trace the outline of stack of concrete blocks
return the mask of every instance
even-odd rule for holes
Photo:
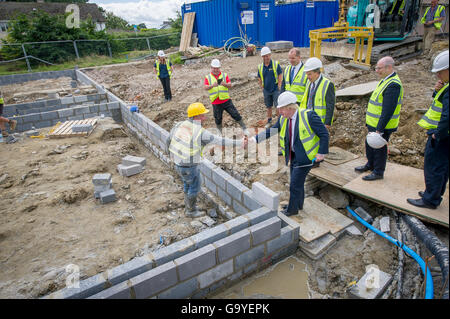
[[[126,157],[122,158],[122,163],[117,166],[117,169],[120,175],[123,176],[127,177],[132,176],[138,174],[142,172],[146,163],[146,159],[143,157],[139,157],[128,155]]]
[[[72,126],[72,131],[73,133],[86,132],[90,132],[93,128],[92,124],[77,124]]]
[[[278,214],[264,207],[249,213],[170,245],[164,248],[141,257],[136,257],[126,263],[81,281],[80,288],[65,288],[43,298],[88,298],[92,299],[127,298],[156,298],[160,299],[173,298],[204,298],[223,286],[236,283],[252,273],[259,271],[281,260],[295,251],[298,245],[299,225],[282,214]]]
[[[293,48],[293,42],[291,41],[283,41],[279,40],[281,41],[266,42],[266,44],[265,45],[271,49],[273,51],[278,51],[276,50],[284,51],[291,50],[289,49]]]
[[[34,127],[39,128],[50,127],[54,125],[58,122],[62,122],[74,120],[84,120],[102,115],[110,117],[117,121],[121,120],[119,102],[107,102],[107,98],[106,94],[92,94],[89,95],[65,97],[58,99],[45,100],[28,103],[5,105],[4,109],[4,113],[6,117],[17,120],[18,123],[16,129],[19,132],[30,130]]]
[[[107,173],[103,173],[105,174],[95,174],[92,180],[92,181],[94,185],[94,197],[101,200],[99,201],[103,204],[116,201],[116,196],[115,192],[112,188],[112,179],[111,174]]]

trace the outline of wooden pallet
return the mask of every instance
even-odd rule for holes
[[[192,33],[195,17],[195,12],[189,12],[184,15],[182,31],[181,37],[180,41],[179,52],[183,52],[187,50],[187,49],[190,45],[191,41]]]
[[[87,119],[83,120],[77,120],[67,121],[56,127],[48,135],[49,138],[55,138],[76,137],[86,137],[90,135],[95,128],[97,124],[98,120],[96,119]],[[74,125],[78,125],[80,124],[91,124],[93,128],[88,132],[72,132],[72,128]]]

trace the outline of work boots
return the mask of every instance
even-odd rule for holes
[[[205,213],[201,211],[199,211],[197,205],[196,206],[197,196],[193,196],[189,197],[186,195],[185,196],[185,214],[187,217],[194,218],[203,216]]]

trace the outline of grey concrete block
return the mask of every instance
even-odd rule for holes
[[[60,106],[61,104],[61,103],[60,99],[50,99],[45,101],[46,106]]]
[[[38,121],[40,122],[35,122],[34,124],[35,128],[43,128],[52,126],[52,122],[50,121]]]
[[[99,105],[99,112],[106,112],[108,110],[107,107],[106,103],[102,103],[100,104]]]
[[[152,269],[153,267],[153,260],[149,255],[145,255],[140,257],[136,257],[125,263],[115,267],[106,271],[108,282],[113,285],[116,285]]]
[[[77,124],[72,126],[72,132],[88,132],[92,130],[93,128],[92,124]]]
[[[90,113],[98,113],[99,111],[99,105],[91,105],[93,106],[89,106]]]
[[[63,117],[70,117],[74,115],[74,110],[71,108],[68,108],[64,109],[58,110],[58,114],[60,118]]]
[[[59,100],[61,100],[61,104],[74,104],[74,98],[72,97],[64,97]]]
[[[128,155],[123,158],[122,159],[122,165],[128,166],[137,164],[143,166],[147,165],[146,164],[146,158],[144,157],[140,157]]]
[[[238,232],[218,241],[213,244],[217,249],[217,253],[219,264],[233,257],[250,248],[250,233],[248,229],[243,230]]]
[[[368,223],[371,224],[373,223],[373,217],[368,213],[361,207],[357,207],[355,210],[356,213],[364,220]]]
[[[189,238],[187,238],[176,242],[168,246],[153,252],[152,253],[154,262],[158,266],[163,264],[171,260],[173,260],[191,252],[195,250],[195,243]]]
[[[75,115],[80,115],[90,113],[90,111],[89,106],[84,106],[82,107],[76,107],[72,109],[74,109]]]
[[[249,229],[251,233],[252,237],[252,245],[255,246],[263,242],[278,236],[280,235],[281,225],[281,221],[278,217],[274,217],[260,223],[250,227]]]
[[[380,222],[380,228],[381,232],[386,233],[386,232],[390,232],[390,220],[388,216],[385,216],[381,218],[379,222]]]
[[[85,97],[87,97],[87,101],[92,101],[99,100],[98,94],[90,94]]]
[[[77,121],[82,120],[84,119],[83,115],[75,115],[77,116],[68,117],[68,120],[73,121]]]
[[[376,299],[380,297],[392,280],[393,277],[390,274],[386,273],[375,267],[369,267],[369,270],[361,278],[356,285],[352,286],[348,291],[348,293],[351,298],[364,299]]]
[[[346,228],[345,229],[346,233],[351,236],[361,236],[363,235],[361,231],[354,225],[351,225]]]
[[[221,168],[218,167],[212,171],[212,178],[215,183],[216,184],[224,190],[226,190],[227,179],[228,180],[234,179],[230,176],[230,175],[221,169]]]
[[[87,298],[88,299],[132,299],[131,295],[131,291],[129,285],[127,281],[109,288],[102,291]]]
[[[259,202],[253,199],[253,194],[251,190],[246,190],[248,191],[243,192],[243,203],[245,207],[252,211],[256,210],[264,206],[259,203]]]
[[[211,181],[210,179],[205,177],[204,179],[204,183],[207,189],[214,193],[215,194],[217,194],[217,188],[216,184]]]
[[[104,204],[116,201],[116,194],[114,190],[112,189],[110,189],[100,193],[99,196],[101,203]]]
[[[109,287],[109,286],[103,273],[101,273],[96,275],[80,281],[78,289],[74,287],[69,288],[67,287],[60,290],[45,297],[45,299],[79,299],[86,298],[92,295],[96,294],[105,289]]]
[[[180,281],[183,281],[204,271],[216,265],[216,248],[210,244],[203,247],[181,257],[174,260],[174,262],[177,266]]]
[[[107,106],[109,110],[120,109],[120,107],[119,102],[111,102],[107,104]]]
[[[217,166],[208,160],[207,159],[203,159],[200,165],[200,169],[201,171],[206,177],[211,178],[212,178],[212,170],[214,170]]]
[[[178,284],[174,287],[167,290],[163,292],[156,297],[159,299],[184,299],[190,296],[197,290],[199,285],[196,277],[191,278],[191,279],[184,282]]]
[[[267,207],[272,210],[276,211],[278,210],[279,202],[279,194],[276,193],[262,184],[258,182],[256,182],[252,184],[252,188],[253,198],[263,205]]]
[[[195,249],[197,249],[205,246],[223,238],[227,236],[229,232],[227,227],[223,224],[211,228],[203,231],[190,237],[189,237],[195,244]]]
[[[272,50],[288,50],[292,48],[293,48],[293,42],[291,41],[270,41],[272,42],[267,42],[264,44]]]
[[[119,164],[117,167],[118,171],[121,176],[125,176],[127,177],[132,176],[138,174],[142,172],[143,168],[142,166],[138,164],[126,166],[122,164]]]
[[[254,210],[250,212],[245,215],[250,221],[250,225],[254,225],[259,223],[270,218],[277,216],[277,214],[266,207],[261,207],[261,208]]]
[[[257,262],[264,257],[265,253],[265,249],[264,244],[262,244],[249,250],[235,257],[235,268],[238,269],[242,268],[246,266],[255,262]]]
[[[238,216],[240,217],[237,217],[224,223],[225,226],[229,229],[229,233],[230,235],[238,232],[248,227],[249,227],[249,223],[248,219],[242,216]]]
[[[299,246],[302,251],[303,252],[309,257],[314,260],[320,259],[326,252],[328,249],[332,247],[336,243],[336,239],[333,235],[329,234],[327,234],[309,243],[305,243],[301,241],[299,242]]]
[[[172,261],[165,264],[130,279],[131,284],[135,293],[136,299],[142,299],[151,297],[156,294],[176,284],[178,280],[177,281],[176,265]]]
[[[273,239],[267,242],[267,254],[270,254],[276,251],[281,248],[286,246],[292,243],[294,235],[293,237],[294,230],[289,226],[287,226],[282,228],[280,232],[280,236]]]
[[[197,277],[198,279],[199,284],[200,288],[201,289],[205,288],[218,281],[232,274],[233,272],[233,261],[232,259],[211,269],[201,274]]]
[[[88,100],[87,96],[85,95],[81,96],[75,96],[74,99],[74,103],[78,103],[87,102]]]
[[[83,117],[84,119],[88,119],[93,118],[98,116],[98,113],[91,113],[87,114],[84,114]]]
[[[235,179],[231,178],[226,180],[226,190],[230,196],[240,202],[243,202],[243,192],[248,191],[249,189],[241,183]]]
[[[34,114],[24,115],[22,117],[24,123],[37,122],[41,120],[39,112]]]
[[[104,185],[110,185],[112,180],[112,175],[109,173],[103,173],[101,174],[96,174],[94,175],[92,180],[93,184],[97,186]]]
[[[242,206],[240,202],[235,199],[233,199],[233,208],[236,213],[241,214],[245,214],[249,212],[250,211],[243,206]]]
[[[227,194],[222,188],[218,187],[217,188],[217,194],[227,205],[232,206],[233,202],[233,201],[230,195]]]

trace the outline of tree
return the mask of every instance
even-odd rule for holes
[[[142,23],[136,26],[138,27],[136,28],[141,29],[147,29],[146,25],[144,24],[146,23]]]
[[[168,19],[168,20],[173,31],[182,33],[182,24],[183,26],[181,14],[179,10],[176,11],[177,16],[175,19],[171,18]]]
[[[127,22],[127,21],[122,18],[115,15],[112,12],[106,11],[102,8],[101,11],[106,13],[104,14],[106,21],[106,28],[110,30],[116,29],[123,30],[129,30],[134,28]]]

